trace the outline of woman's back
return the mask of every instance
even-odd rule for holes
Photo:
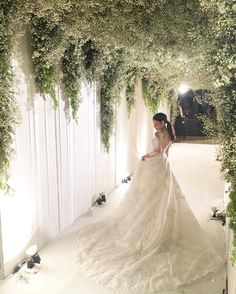
[[[155,132],[155,135],[153,139],[153,149],[155,150],[159,148],[160,148],[160,153],[164,153],[168,156],[169,149],[172,143],[170,139],[169,134],[166,128],[162,130],[160,130]]]

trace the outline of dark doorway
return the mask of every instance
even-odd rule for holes
[[[177,103],[177,107],[178,111],[174,126],[177,139],[184,140],[188,137],[204,137],[202,120],[200,119],[200,115],[211,115],[214,111],[214,109],[207,101],[210,95],[210,91],[206,90],[198,90],[194,91],[190,89],[186,93],[178,95]]]

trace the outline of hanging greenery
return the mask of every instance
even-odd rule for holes
[[[11,89],[11,86],[13,82],[13,79],[11,63],[12,41],[13,30],[12,27],[12,21],[15,13],[19,4],[19,3],[12,1],[1,1],[0,6],[0,189],[8,193],[10,189],[8,182],[8,169],[13,150],[14,134],[14,128],[18,121],[18,116],[17,107],[14,95]]]
[[[157,78],[152,76],[146,76],[142,79],[143,91],[143,96],[146,107],[153,113],[157,111],[159,106],[164,102],[171,107],[173,105],[171,104],[176,104],[176,100],[174,90],[174,86],[170,83],[161,77]],[[174,113],[174,109],[173,107],[172,118],[176,119],[175,118],[176,114]],[[174,76],[173,79],[174,81]]]
[[[100,91],[100,101],[101,135],[101,139],[107,152],[109,151],[110,145],[110,137],[112,133],[114,127],[115,119],[115,105],[119,100],[119,94],[121,89],[123,78],[123,61],[124,63],[123,54],[123,50],[116,50],[112,52],[113,57],[111,60],[107,59],[106,63],[106,67],[101,78]]]
[[[230,191],[229,197],[231,201],[228,206],[228,214],[230,217],[230,224],[229,224],[231,229],[234,231],[236,231],[236,216],[234,210],[234,209],[236,205],[236,193],[235,188],[234,186],[231,192]]]
[[[57,67],[59,63],[60,55],[58,51],[60,52],[62,40],[62,33],[59,26],[49,21],[43,17],[39,17],[31,13],[31,34],[32,56],[33,68],[36,88],[43,97],[48,93],[52,99],[54,107],[58,106],[58,102],[56,98],[55,87],[57,71]]]
[[[158,82],[159,81],[149,80],[143,78],[142,82],[143,84],[143,95],[145,104],[149,110],[153,113],[154,113],[157,111],[159,104],[160,106],[160,101],[159,97],[160,93],[160,86]]]
[[[122,49],[124,62],[118,66],[123,73],[123,80],[118,82],[120,89],[126,85],[128,116],[135,104],[134,91],[136,77],[129,75],[133,68],[142,77],[141,71],[146,71],[150,73],[154,71],[156,78],[148,79],[149,87],[144,86],[146,106],[155,111],[159,102],[173,90],[173,83],[168,85],[167,80],[177,76],[181,78],[180,73],[187,72],[194,76],[194,70],[187,71],[198,44],[202,41],[197,38],[196,47],[190,48],[183,46],[183,42],[190,42],[201,30],[208,21],[197,0],[187,6],[184,0],[159,1],[151,2],[141,1],[134,3],[129,1],[119,2],[109,2],[105,0],[80,2],[73,0],[68,1],[64,0],[54,1],[39,0],[34,2],[25,1],[24,5],[25,19],[29,22],[33,50],[32,57],[36,88],[43,96],[50,95],[56,107],[57,103],[55,92],[55,84],[59,82],[60,73],[58,69],[62,69],[62,81],[65,92],[64,98],[67,114],[75,118],[79,105],[79,88],[80,80],[85,78],[89,82],[95,81],[100,84],[102,96],[101,101],[107,101],[100,107],[107,106],[107,111],[102,110],[103,116],[101,120],[101,131],[107,151],[109,136],[113,133],[109,129],[113,124],[111,109],[114,109],[115,100],[111,98],[108,106],[108,96],[117,91],[115,82],[104,77],[108,76],[107,63],[112,65],[116,64],[116,55],[112,54]],[[158,85],[159,94],[154,88]],[[181,25],[181,31],[175,29]],[[110,117],[111,123],[105,122]],[[69,40],[74,40],[72,45]],[[105,135],[105,125],[107,130]]]
[[[83,68],[83,75],[86,80],[90,82],[95,81],[99,81],[101,73],[103,69],[103,67],[101,63],[101,54],[99,50],[91,39],[90,39],[85,41],[85,42],[81,44],[81,61]]]
[[[126,100],[127,106],[128,116],[130,119],[131,112],[132,110],[135,106],[136,99],[135,98],[135,83],[132,85],[127,85],[126,90]]]
[[[126,77],[125,75],[126,82],[125,87],[126,85],[126,99],[128,115],[129,119],[130,117],[132,109],[135,107],[136,100],[135,97],[135,87],[138,79],[141,74],[141,70],[140,72],[137,68],[132,68],[126,72]]]
[[[64,95],[65,107],[68,111],[68,117],[70,117],[70,111],[74,120],[76,119],[79,106],[80,102],[81,70],[80,57],[80,49],[76,41],[72,42],[70,41],[68,48],[65,51],[61,61],[61,64],[63,76],[62,80],[64,88]]]
[[[230,201],[227,207],[227,215],[230,219],[229,222],[229,226],[235,234],[236,232],[236,215],[235,211],[236,203],[236,188],[234,183],[231,187],[231,191],[229,195]],[[233,246],[234,246],[232,254],[232,258],[231,258],[233,266],[236,266],[236,238],[234,238],[233,242]]]
[[[198,115],[199,119],[203,122],[203,133],[209,138],[214,140],[216,144],[217,143],[219,143],[219,141],[217,142],[218,134],[218,130],[217,119],[215,115],[210,116],[208,115]]]

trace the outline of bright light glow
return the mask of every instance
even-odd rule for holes
[[[189,89],[189,87],[187,85],[183,84],[179,86],[181,87],[178,88],[179,93],[182,94],[186,93]]]
[[[12,196],[1,196],[0,199],[2,228],[3,248],[4,260],[11,260],[21,252],[29,241],[35,230],[34,223],[34,217],[35,219],[34,210],[32,204],[28,202],[25,196],[19,194]]]
[[[130,176],[130,174],[127,170],[124,174],[125,176],[123,177],[128,178],[126,177]]]
[[[125,136],[120,140],[122,140],[122,144],[119,145],[119,149],[117,152],[117,159],[116,174],[117,178],[116,179],[117,183],[120,183],[120,179],[122,179],[127,172],[128,153],[127,150],[128,152],[127,140],[125,140]]]
[[[26,247],[36,235],[37,230],[36,219],[36,196],[34,193],[36,178],[34,178],[33,166],[29,157],[29,153],[31,148],[28,143],[32,141],[29,135],[32,135],[27,128],[27,124],[28,120],[31,115],[26,106],[28,102],[29,86],[29,73],[27,67],[21,63],[19,58],[13,58],[12,64],[15,77],[14,90],[16,89],[17,94],[17,98],[22,116],[22,122],[16,129],[16,135],[14,144],[14,148],[16,151],[16,156],[13,156],[9,171],[10,177],[9,184],[14,190],[13,196],[5,195],[0,192],[1,235],[2,233],[2,239],[3,257],[5,265],[5,272],[8,273],[12,270],[11,267],[18,262],[24,253]]]
[[[25,253],[27,256],[32,256],[37,253],[37,245],[34,245],[30,247],[25,251]]]
[[[143,125],[143,126],[140,133],[141,133],[141,134],[138,139],[137,142],[137,152],[136,154],[138,155],[138,159],[141,159],[142,156],[147,153],[147,146],[148,142],[147,135],[147,131],[144,124]]]
[[[143,155],[146,154],[149,149],[148,146],[150,140],[149,135],[151,135],[151,131],[153,127],[152,125],[152,121],[150,118],[150,113],[149,113],[146,111],[145,111],[142,116],[139,122],[138,135],[136,141],[137,151],[138,159],[140,160]],[[149,126],[151,127],[149,130]],[[143,106],[145,105],[143,104],[142,104]]]

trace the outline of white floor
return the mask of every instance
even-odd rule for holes
[[[122,293],[98,285],[81,275],[76,269],[74,262],[74,253],[77,230],[85,224],[100,219],[110,213],[117,207],[125,192],[129,184],[123,184],[108,196],[108,201],[106,205],[102,207],[98,207],[80,218],[69,228],[40,251],[42,262],[37,274],[28,274],[28,283],[25,283],[17,281],[17,274],[10,276],[6,279],[0,282],[0,293],[5,294],[76,294],[120,294]],[[215,145],[191,144],[178,143],[173,145],[170,154],[170,161],[174,172],[182,188],[191,207],[203,229],[206,233],[210,241],[220,255],[225,257],[225,237],[224,228],[219,221],[210,221],[209,216],[211,212],[211,207],[216,206],[223,210],[223,202],[224,184],[219,172],[220,167],[218,162],[215,161]],[[218,273],[210,275],[201,280],[189,286],[170,292],[161,294],[222,294],[222,291],[225,287],[225,266]]]

